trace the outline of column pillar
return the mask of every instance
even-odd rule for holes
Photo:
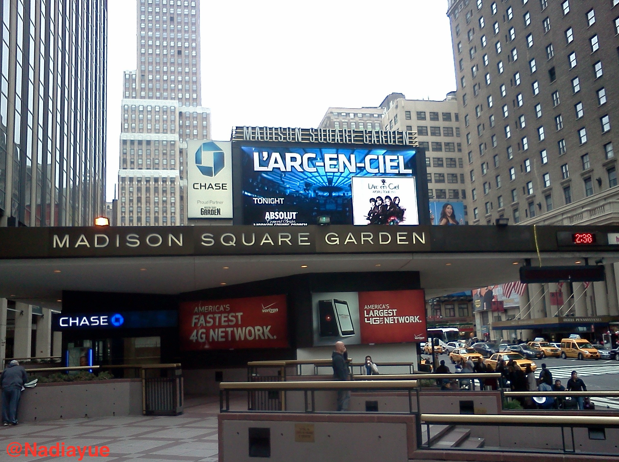
[[[0,298],[0,368],[4,369],[4,360],[6,357],[6,339],[7,323],[7,319],[8,309],[7,311],[8,301],[4,298]]]
[[[43,316],[38,316],[36,326],[35,357],[47,357],[51,356],[51,325],[52,313],[49,309],[43,308]]]
[[[587,317],[587,312],[586,295],[584,292],[584,287],[583,283],[580,282],[576,283],[572,283],[574,294],[575,310],[575,317]]]
[[[529,295],[531,302],[530,306],[531,310],[530,312],[531,316],[530,317],[534,319],[542,318],[544,313],[544,305],[543,284],[529,284],[528,287],[529,291]]]
[[[523,295],[519,296],[519,302],[520,308],[518,317],[521,319],[527,319],[531,318],[529,309],[531,308],[529,305],[529,287],[528,285],[523,294]]]
[[[62,362],[62,332],[56,331],[54,332],[53,333],[53,338],[52,355],[55,356],[61,357],[61,364]]]
[[[609,314],[608,300],[605,280],[600,282],[593,282],[594,300],[594,309],[593,316],[608,316]],[[591,285],[589,289],[591,291]]]
[[[545,317],[549,318],[553,316],[555,312],[557,307],[551,304],[551,293],[558,291],[556,283],[549,283],[545,285],[545,299],[544,297],[545,305]]]
[[[19,358],[27,358],[32,357],[31,350],[32,324],[32,306],[21,302],[16,302],[14,341],[14,357]]]
[[[605,268],[607,289],[608,315],[615,316],[619,315],[619,300],[617,290],[617,283],[615,277],[615,269],[614,264],[606,264]]]

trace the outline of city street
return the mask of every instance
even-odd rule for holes
[[[541,369],[541,364],[545,363],[553,376],[553,380],[561,380],[563,386],[566,386],[573,370],[576,370],[585,383],[588,390],[619,390],[619,361],[615,360],[586,360],[580,361],[576,359],[546,358],[540,360],[534,360],[537,366],[536,377]],[[596,404],[596,409],[619,409],[619,398],[596,398],[591,400]],[[447,355],[440,355],[439,360],[443,358],[453,373],[456,367],[452,364]],[[425,355],[422,356],[429,359],[429,356]]]

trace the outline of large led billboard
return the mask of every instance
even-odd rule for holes
[[[188,188],[188,219],[233,218],[232,164],[231,143],[227,142],[205,140],[193,140],[188,142],[187,154],[188,166],[187,174]]]
[[[241,194],[243,218],[242,224],[258,226],[302,226],[316,224],[319,217],[328,216],[331,224],[380,225],[420,225],[419,200],[426,195],[422,189],[424,185],[417,181],[420,152],[418,148],[409,146],[390,146],[386,147],[338,145],[334,144],[255,142],[235,143],[242,169]]]
[[[431,200],[429,204],[430,206],[430,214],[431,224],[436,225],[464,225],[466,221],[465,216],[464,203],[460,201],[454,201],[450,200],[446,201],[435,200]]]

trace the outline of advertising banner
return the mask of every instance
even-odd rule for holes
[[[430,213],[431,223],[434,225],[465,225],[464,205],[463,202],[457,201],[436,201],[432,200],[430,203]]]
[[[514,291],[509,293],[509,297],[504,294],[504,284],[499,285],[489,286],[472,290],[472,293],[475,311],[500,311],[503,309],[516,307],[520,307],[520,296]],[[500,301],[500,305],[496,303]],[[497,308],[499,305],[501,309]]]
[[[419,225],[419,220],[417,206],[417,196],[415,178],[411,177],[352,177],[353,225],[385,224],[390,225]]]
[[[311,295],[314,313],[314,346],[332,345],[340,339],[348,345],[417,342],[426,341],[425,299],[423,290],[398,291],[346,292],[315,293]]]
[[[284,348],[289,346],[287,328],[287,308],[285,295],[268,296],[207,301],[182,302],[179,307],[179,321],[180,347],[181,351],[220,349]]]
[[[343,148],[336,145],[315,145],[309,144],[298,146],[286,143],[270,145],[239,145],[242,167],[243,224],[258,226],[303,226],[316,224],[319,216],[329,216],[331,224],[369,224],[368,220],[359,219],[357,223],[353,218],[353,203],[359,203],[366,216],[369,209],[369,196],[365,195],[357,202],[354,196],[358,190],[353,191],[352,182],[360,178],[376,179],[377,189],[375,196],[386,195],[397,197],[405,211],[401,220],[393,220],[381,224],[418,224],[416,183],[398,183],[403,179],[417,177],[416,159],[417,149],[409,147],[395,148]],[[390,183],[394,189],[389,191]]]
[[[188,219],[208,218],[224,218],[229,219],[233,218],[232,163],[231,146],[230,142],[194,140],[188,141],[187,156],[188,166],[187,170],[188,188]]]

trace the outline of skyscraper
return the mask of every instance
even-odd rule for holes
[[[119,196],[117,224],[121,226],[178,225],[186,224],[185,201],[185,171],[186,156],[183,149],[187,140],[210,138],[210,110],[201,106],[200,67],[200,3],[194,0],[137,0],[137,70],[125,72],[122,105],[122,121],[120,145]]]
[[[105,212],[106,102],[105,98],[107,46],[107,2],[103,0],[70,1],[66,0],[29,1],[21,0],[3,0],[0,15],[2,42],[0,49],[2,68],[0,84],[0,225],[53,226],[92,225],[94,217]]]
[[[567,225],[615,224],[619,222],[619,210],[614,206],[619,198],[615,150],[618,145],[619,106],[617,102],[619,71],[619,0],[448,0],[457,80],[465,165],[471,190],[469,196],[469,224],[494,224],[497,218],[509,218],[509,223]],[[503,319],[496,313],[481,312],[478,325],[493,325],[492,335],[531,336],[532,330],[519,331],[509,323],[529,318],[547,319],[536,328],[552,330],[562,317],[610,316],[612,322],[619,320],[619,280],[614,276],[619,269],[618,264],[605,264],[606,280],[602,282],[529,284],[520,299],[520,309]],[[601,327],[586,329],[588,337],[602,337]]]

